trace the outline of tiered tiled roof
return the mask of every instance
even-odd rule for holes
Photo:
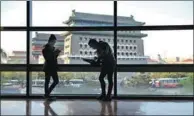
[[[91,21],[102,22],[107,23],[111,23],[115,22],[113,20],[113,15],[107,15],[99,14],[85,13],[81,12],[77,12],[74,10],[72,10],[72,16],[70,16],[68,20],[63,23],[68,24],[69,24],[73,21],[79,21],[77,20],[87,21]],[[135,21],[133,16],[131,15],[130,17],[118,16],[117,19],[118,25],[121,24],[125,24],[127,27],[127,25],[130,26],[141,26],[145,24],[145,22],[141,22]]]
[[[193,62],[193,59],[189,58],[190,59],[185,59],[181,61],[183,62]]]
[[[47,41],[48,41],[48,40],[50,36],[50,34],[46,33],[40,33],[36,32],[36,36],[32,39],[34,40]],[[60,34],[55,34],[55,35],[57,39],[57,41],[64,41],[64,37]]]

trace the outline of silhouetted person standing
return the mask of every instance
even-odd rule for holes
[[[56,42],[56,38],[54,34],[50,34],[52,35],[50,36],[48,42],[44,47],[42,51],[45,61],[43,68],[43,70],[45,73],[45,97],[46,99],[49,98],[50,94],[55,87],[59,82],[58,76],[57,72],[58,68],[57,58],[60,52],[61,51],[57,49],[56,50],[54,46]],[[51,86],[49,88],[50,78],[51,77],[53,78],[53,82]]]
[[[99,78],[100,83],[102,91],[101,95],[97,98],[101,100],[109,101],[111,100],[111,96],[113,85],[113,74],[115,67],[115,59],[111,49],[109,45],[108,44],[108,43],[101,41],[98,42],[94,39],[90,39],[88,44],[90,44],[88,45],[94,49],[96,49],[97,55],[97,57],[95,61],[90,64],[95,65],[99,65],[100,63],[101,67],[101,72]],[[104,79],[107,74],[108,84],[108,91],[106,96],[106,85]]]

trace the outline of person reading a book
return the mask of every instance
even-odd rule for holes
[[[47,44],[43,46],[45,47],[42,49],[42,53],[45,60],[45,62],[43,66],[43,70],[45,73],[45,93],[44,97],[47,99],[49,98],[50,94],[52,91],[56,86],[59,82],[58,74],[57,73],[58,67],[57,58],[59,55],[61,51],[61,50],[55,48],[54,46],[56,42],[56,38],[54,34],[50,34],[52,35],[50,36]],[[50,77],[54,78],[53,79],[53,82],[49,88]],[[53,100],[56,98],[51,98],[48,100]]]
[[[97,57],[93,58],[95,59],[89,62],[92,65],[100,65],[101,67],[101,71],[99,77],[99,79],[101,87],[101,95],[97,98],[100,100],[107,101],[111,101],[111,96],[113,85],[113,74],[115,67],[115,58],[111,49],[108,43],[107,43],[103,41],[99,41],[99,42],[94,39],[90,39],[88,43],[91,48],[96,49]],[[108,84],[108,91],[106,95],[106,85],[104,79],[107,74]]]

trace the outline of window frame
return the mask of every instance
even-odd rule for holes
[[[119,43],[119,40],[117,40],[117,32],[122,31],[127,31],[131,32],[145,30],[143,31],[158,30],[193,30],[193,25],[162,25],[154,26],[156,25],[148,26],[117,26],[117,1],[113,1],[114,19],[114,25],[112,26],[90,27],[85,26],[83,27],[56,27],[52,26],[44,27],[31,26],[32,18],[31,20],[32,12],[32,1],[26,1],[26,26],[11,27],[11,26],[2,27],[1,26],[0,31],[26,31],[26,40],[27,38],[26,45],[26,64],[1,64],[0,67],[0,74],[2,70],[3,71],[26,71],[26,80],[27,84],[26,91],[26,95],[22,96],[25,97],[29,98],[33,96],[34,96],[31,92],[31,85],[30,87],[31,82],[30,78],[31,76],[30,72],[35,71],[42,71],[42,64],[30,64],[30,45],[31,31],[113,31],[114,33],[113,41],[114,49],[114,55],[116,59],[116,63],[117,61],[117,43]],[[125,65],[118,64],[116,65],[116,69],[114,72],[114,96],[112,97],[119,98],[117,99],[122,98],[122,95],[118,95],[117,92],[117,72],[193,72],[194,66],[194,64],[168,64],[164,65],[160,64],[133,65],[129,64]],[[96,67],[88,65],[80,64],[59,64],[60,71],[75,72],[73,71],[82,72],[93,72],[100,71],[100,67]],[[162,96],[157,97],[159,96],[148,95],[145,97],[146,95],[137,95],[133,97],[136,98],[144,96],[145,98],[158,98]],[[16,97],[19,95],[2,95],[2,97]],[[186,96],[175,95],[177,96],[172,96],[178,98],[183,98]],[[86,38],[88,41],[88,37],[84,37],[83,36],[82,41],[86,41]],[[131,95],[127,95],[123,98],[131,98]],[[79,98],[77,97],[81,95],[71,95],[71,96],[75,96],[75,98]],[[88,97],[91,95],[84,95],[82,97]],[[131,43],[135,41],[129,40],[127,41]],[[187,96],[188,99],[192,96]],[[36,96],[40,98],[41,95]],[[68,96],[70,95],[63,95],[65,96],[63,97]],[[1,5],[1,0],[0,3]],[[0,41],[1,43],[1,38]],[[85,53],[84,51],[83,54]],[[1,57],[0,60],[1,62]],[[58,95],[53,95],[56,96]]]

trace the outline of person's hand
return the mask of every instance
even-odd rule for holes
[[[98,58],[99,57],[94,57],[94,60],[97,60]]]
[[[58,54],[62,51],[58,49],[57,49],[54,51]]]
[[[93,61],[93,60],[85,58],[82,58],[82,60],[87,62],[90,63]]]
[[[96,62],[92,62],[90,63],[92,66],[96,66]]]
[[[100,63],[98,63],[94,61],[90,63],[92,66],[100,66]]]
[[[60,49],[56,49],[55,51],[62,51]]]

